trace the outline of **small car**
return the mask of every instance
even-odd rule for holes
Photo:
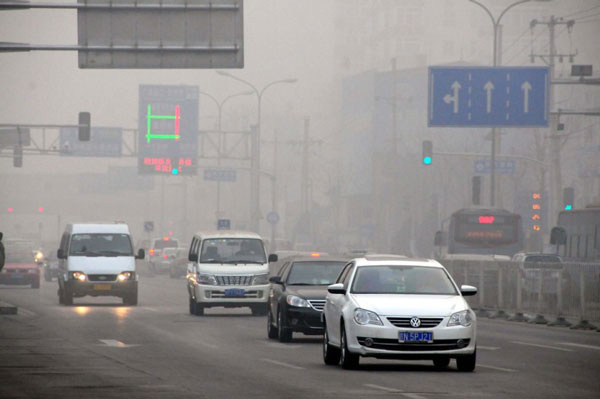
[[[164,269],[161,267],[164,259],[163,256],[163,250],[166,248],[177,248],[179,244],[177,239],[170,237],[163,237],[159,238],[152,239],[152,244],[148,252],[148,264],[149,268],[152,272],[157,273],[161,271],[168,271],[168,268]]]
[[[342,368],[350,369],[358,366],[360,357],[394,359],[432,360],[437,368],[446,368],[453,357],[459,371],[474,371],[476,363],[476,317],[464,297],[478,292],[475,287],[464,285],[459,288],[444,267],[435,260],[411,259],[405,257],[368,255],[363,258],[354,259],[346,264],[335,284],[329,286],[323,313],[324,332],[323,341],[323,358],[326,365],[341,364]]]
[[[11,285],[28,285],[33,289],[40,289],[40,267],[36,264],[30,251],[15,251],[7,248],[4,268],[0,272],[0,284]]]
[[[556,296],[560,283],[561,274],[563,267],[561,257],[557,255],[534,252],[522,252],[514,255],[512,261],[517,263],[521,271],[521,286],[526,297],[532,299],[537,296],[541,289],[542,296]]]
[[[346,261],[345,259],[313,257],[301,257],[287,259],[277,274],[269,279],[271,285],[269,297],[269,307],[267,317],[267,334],[269,338],[276,338],[281,342],[291,342],[293,332],[299,332],[308,335],[323,334],[323,325],[321,319],[321,315],[327,292],[327,287],[335,281]]]
[[[189,248],[166,248],[163,252],[163,256],[166,255],[169,260],[169,278],[176,278],[185,277],[186,275],[188,260],[188,256]]]

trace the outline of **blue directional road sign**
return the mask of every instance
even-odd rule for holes
[[[219,219],[217,223],[217,229],[220,230],[230,230],[231,224],[230,219]]]
[[[429,89],[428,126],[495,127],[516,127],[549,126],[549,69],[545,67],[429,67]]]
[[[278,213],[274,211],[272,211],[267,214],[266,219],[271,225],[276,225],[279,221],[280,218]]]
[[[497,174],[514,175],[516,163],[515,160],[509,159],[496,159],[495,166],[495,173]],[[491,166],[492,164],[490,159],[482,159],[474,161],[474,174],[477,175],[487,174],[491,173]]]

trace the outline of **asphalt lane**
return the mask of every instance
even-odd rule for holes
[[[248,309],[210,309],[204,317],[189,316],[184,279],[173,280],[165,276],[143,277],[140,282],[140,301],[137,307],[122,306],[117,298],[77,298],[73,307],[58,306],[55,282],[43,282],[40,289],[0,286],[0,299],[19,306],[18,316],[0,316],[0,398],[54,397],[143,398],[232,398],[236,397],[311,398],[363,398],[367,397],[436,398],[454,397],[529,398],[569,397],[594,398],[600,396],[600,332],[580,331],[487,319],[478,319],[478,365],[475,373],[459,373],[452,362],[447,370],[437,371],[430,362],[385,361],[361,358],[361,369],[350,371],[323,365],[319,338],[294,335],[294,341],[284,345],[266,337],[266,317],[253,317]]]

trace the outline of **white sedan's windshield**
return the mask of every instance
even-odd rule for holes
[[[456,295],[458,294],[448,275],[443,269],[439,268],[412,266],[371,266],[367,267],[359,267],[354,278],[351,292],[358,294],[419,294]]]

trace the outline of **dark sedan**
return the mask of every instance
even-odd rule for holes
[[[323,325],[321,319],[321,315],[327,293],[327,287],[334,283],[346,261],[342,259],[335,259],[311,257],[288,258],[276,275],[270,278],[271,285],[267,326],[268,338],[277,338],[281,342],[291,342],[293,332],[298,332],[308,335],[317,335],[323,333]]]

